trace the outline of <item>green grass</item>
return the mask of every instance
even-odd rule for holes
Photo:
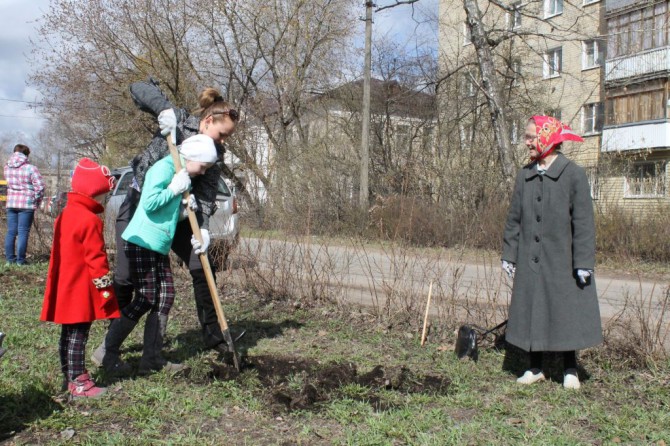
[[[383,329],[373,320],[353,319],[348,308],[295,308],[278,302],[269,304],[241,290],[226,287],[224,306],[233,330],[244,326],[249,332],[238,344],[250,357],[291,358],[308,362],[319,369],[335,362],[353,362],[360,376],[377,366],[408,368],[414,378],[437,374],[452,381],[446,394],[371,388],[353,382],[321,391],[319,401],[307,408],[288,412],[272,399],[278,389],[297,393],[315,377],[299,370],[277,377],[274,389],[257,370],[246,370],[235,380],[211,380],[211,369],[217,355],[200,349],[200,336],[187,274],[177,271],[178,296],[169,324],[167,355],[170,359],[187,363],[193,369],[188,377],[172,377],[163,373],[114,381],[95,371],[100,383],[108,386],[108,395],[100,400],[68,401],[62,396],[57,344],[61,327],[39,322],[47,264],[39,264],[20,269],[0,268],[0,330],[7,332],[7,353],[0,362],[0,439],[13,444],[154,445],[228,444],[249,445],[399,445],[501,445],[662,444],[670,442],[670,364],[658,364],[655,370],[627,370],[614,364],[594,362],[602,355],[588,355],[583,364],[590,377],[579,392],[568,392],[555,380],[530,387],[518,387],[511,372],[502,370],[506,353],[483,349],[479,362],[457,361],[450,350],[431,343],[419,348],[419,334],[401,326]],[[124,357],[136,366],[140,353],[141,329],[127,343]],[[86,359],[104,336],[105,322],[93,323]],[[68,440],[67,433],[71,428],[75,435]]]

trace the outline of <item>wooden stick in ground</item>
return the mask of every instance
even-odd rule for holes
[[[431,281],[429,286],[429,290],[426,307],[423,325],[423,328],[421,338],[421,346],[424,346],[426,338],[427,324],[428,318],[431,299],[433,282]]]
[[[240,367],[239,357],[234,347],[232,338],[220,300],[214,277],[208,257],[206,253],[201,253],[199,257],[202,264],[209,290],[215,309],[220,327],[225,341],[227,342],[229,350],[233,355],[233,360],[235,368],[239,371]],[[187,206],[188,212],[188,218],[194,236],[202,245],[203,241],[202,234],[194,211]],[[179,172],[182,168],[180,158],[177,149],[172,140],[170,134],[166,137],[175,168],[175,172]],[[187,190],[183,195],[187,204],[190,195]]]

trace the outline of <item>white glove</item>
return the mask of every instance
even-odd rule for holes
[[[196,239],[194,235],[192,236],[191,241],[192,246],[194,250],[195,254],[204,254],[207,250],[210,243],[210,235],[208,229],[201,229],[201,233],[203,241],[202,244]]]
[[[507,274],[510,279],[513,279],[515,272],[515,268],[516,270],[515,264],[507,261],[506,260],[502,260],[502,268]]]
[[[198,212],[199,207],[195,198],[194,195],[190,194],[188,199],[182,199],[180,213],[181,213],[180,220],[188,218],[188,213],[189,209],[194,212]]]
[[[188,204],[188,208],[194,211],[194,212],[198,211],[199,207],[194,195],[192,194],[190,194],[188,199],[188,203],[184,203],[185,205]]]
[[[190,178],[188,174],[184,168],[177,173],[175,175],[170,183],[167,188],[176,196],[181,194],[189,189],[191,182]]]
[[[585,285],[587,284],[590,279],[592,272],[588,270],[582,269],[577,269],[577,274],[580,284]]]
[[[158,116],[158,122],[161,133],[164,137],[171,133],[173,143],[176,144],[176,139],[177,119],[173,109],[170,108],[162,111]]]

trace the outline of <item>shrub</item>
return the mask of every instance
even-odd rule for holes
[[[597,212],[596,219],[597,251],[606,258],[639,260],[654,262],[666,262],[670,261],[670,214],[670,206],[660,206],[642,214],[636,214],[617,207],[611,207],[605,212]]]

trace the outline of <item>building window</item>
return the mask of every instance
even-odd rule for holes
[[[472,38],[471,31],[470,27],[467,22],[463,22],[463,46],[468,45],[472,43]]]
[[[471,124],[461,124],[459,127],[460,138],[462,147],[466,148],[470,147],[473,140],[474,132],[474,126]]]
[[[583,0],[583,5],[588,5],[592,4],[597,3],[601,0]]]
[[[468,72],[464,75],[463,82],[463,94],[468,97],[473,97],[476,95],[477,87],[473,73]]]
[[[563,0],[544,0],[544,13],[545,11],[544,17],[547,18],[563,13]]]
[[[560,121],[561,119],[562,121],[562,112],[560,108],[556,108],[554,109],[549,109],[544,113],[548,116],[554,117],[555,118]]]
[[[637,122],[653,121],[666,118],[666,107],[667,95],[663,81],[656,81],[634,86],[630,86],[624,89],[609,90],[605,105],[605,125],[618,125]]]
[[[608,57],[613,58],[668,45],[668,2],[659,2],[650,6],[611,18],[607,20],[607,30],[608,38],[607,51]]]
[[[411,140],[410,130],[410,126],[406,124],[397,124],[395,130],[395,141],[397,150],[403,152],[410,150]]]
[[[518,144],[521,142],[520,139],[520,124],[519,120],[514,119],[516,120],[512,120],[510,131],[510,140],[511,144]]]
[[[590,188],[591,196],[592,200],[596,200],[600,198],[600,187],[598,171],[598,167],[590,167],[585,169]]]
[[[597,40],[587,40],[582,43],[582,68],[587,69],[591,68],[598,67],[602,64],[603,58],[603,53],[602,49],[603,45]]]
[[[560,76],[560,72],[562,71],[562,48],[556,48],[547,51],[544,55],[544,66],[543,72],[544,78],[551,78]]]
[[[645,162],[643,163],[636,163],[632,165],[630,170],[625,179],[625,186],[624,197],[631,198],[664,197],[666,194],[666,162]]]
[[[582,108],[582,131],[584,135],[595,134],[602,132],[602,103],[591,103],[589,104],[585,104]]]
[[[508,12],[508,24],[510,30],[514,30],[520,28],[522,23],[522,17],[520,9],[522,4],[521,2],[516,2],[511,4],[512,11]]]
[[[515,58],[512,62],[511,66],[513,79],[512,84],[514,86],[519,86],[521,82],[522,74],[522,65],[520,60]]]
[[[422,145],[425,153],[434,153],[434,127],[431,125],[427,125],[423,128],[422,141]]]

